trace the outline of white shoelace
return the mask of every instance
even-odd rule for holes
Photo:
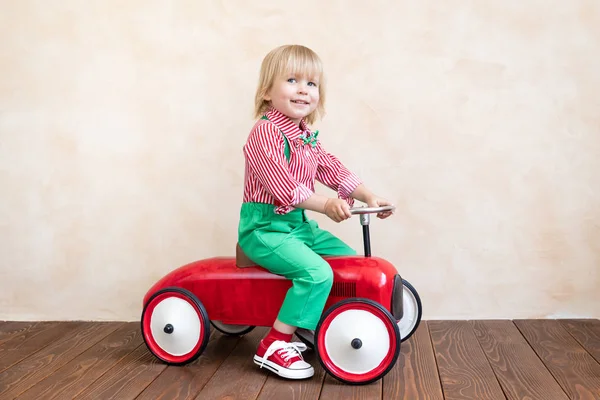
[[[260,365],[261,369],[268,357],[275,353],[275,352],[280,351],[282,358],[286,361],[293,357],[298,356],[303,360],[301,352],[307,350],[307,346],[303,343],[298,342],[294,342],[274,341],[269,347],[266,352]]]

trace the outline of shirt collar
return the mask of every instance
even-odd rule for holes
[[[300,127],[294,123],[291,119],[271,106],[265,114],[269,120],[275,124],[284,134],[290,142],[295,144],[296,148],[303,144],[302,138],[309,137],[312,133],[303,118],[300,122]]]

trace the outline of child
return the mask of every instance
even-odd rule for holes
[[[372,207],[391,205],[388,201],[379,198],[366,189],[357,176],[348,170],[336,157],[325,150],[317,138],[318,132],[311,132],[307,125],[324,115],[325,89],[321,60],[311,49],[297,45],[285,45],[272,50],[263,60],[255,102],[256,117],[260,117],[251,131],[244,147],[245,163],[245,184],[239,224],[239,246],[252,261],[274,273],[292,280],[292,286],[288,291],[273,327],[259,345],[254,362],[285,378],[300,379],[313,377],[313,367],[304,361],[300,351],[306,348],[302,343],[289,343],[297,327],[312,330],[316,328],[333,283],[333,274],[331,268],[321,255],[355,255],[355,251],[329,232],[319,228],[316,222],[307,218],[305,210],[319,211],[338,223],[351,217],[349,210],[356,198]],[[337,192],[337,197],[330,198],[314,193],[315,179]],[[382,212],[377,217],[386,219],[392,212]]]

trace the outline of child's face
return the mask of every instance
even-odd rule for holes
[[[309,78],[291,74],[278,77],[274,82],[272,87],[265,96],[265,100],[270,101],[273,107],[288,117],[298,125],[300,120],[313,112],[319,104],[319,96],[318,79],[314,78]]]

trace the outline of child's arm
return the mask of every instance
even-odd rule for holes
[[[247,142],[243,149],[246,158],[250,166],[263,187],[274,197],[278,206],[290,206],[306,201],[313,193],[309,188],[301,183],[291,175],[288,166],[284,153],[284,143],[280,132],[269,123],[264,123],[257,126],[250,134]]]
[[[353,198],[365,203],[370,207],[376,207],[392,205],[389,201],[379,197],[366,188],[359,178],[345,167],[339,159],[332,154],[325,151],[320,144],[318,144],[320,155],[316,178],[320,182],[334,190],[338,193],[338,197],[347,201],[351,207],[353,204]],[[379,212],[377,216],[382,219],[390,216],[393,212]]]
[[[284,154],[284,143],[280,132],[270,124],[266,123],[258,125],[251,133],[243,150],[247,160],[261,184],[275,199],[278,206],[302,208],[325,214],[334,221],[339,222],[351,216],[348,205],[343,201],[316,194],[305,185],[301,183],[291,175]]]
[[[379,197],[366,188],[365,184],[361,184],[351,193],[352,197],[367,204],[370,208],[371,207],[392,206],[393,204],[387,200]],[[387,218],[394,213],[390,211],[386,211],[377,214],[378,217],[382,219]]]
[[[327,152],[322,146],[319,141],[317,147],[319,154],[318,166],[315,179],[336,192],[338,198],[345,200],[349,206],[353,206],[354,200],[352,194],[362,183],[359,177],[346,168],[338,158],[332,154]]]
[[[351,217],[350,208],[347,202],[341,199],[331,198],[313,193],[313,195],[305,201],[294,206],[296,207],[314,211],[325,214],[330,218],[336,222],[340,222]]]

